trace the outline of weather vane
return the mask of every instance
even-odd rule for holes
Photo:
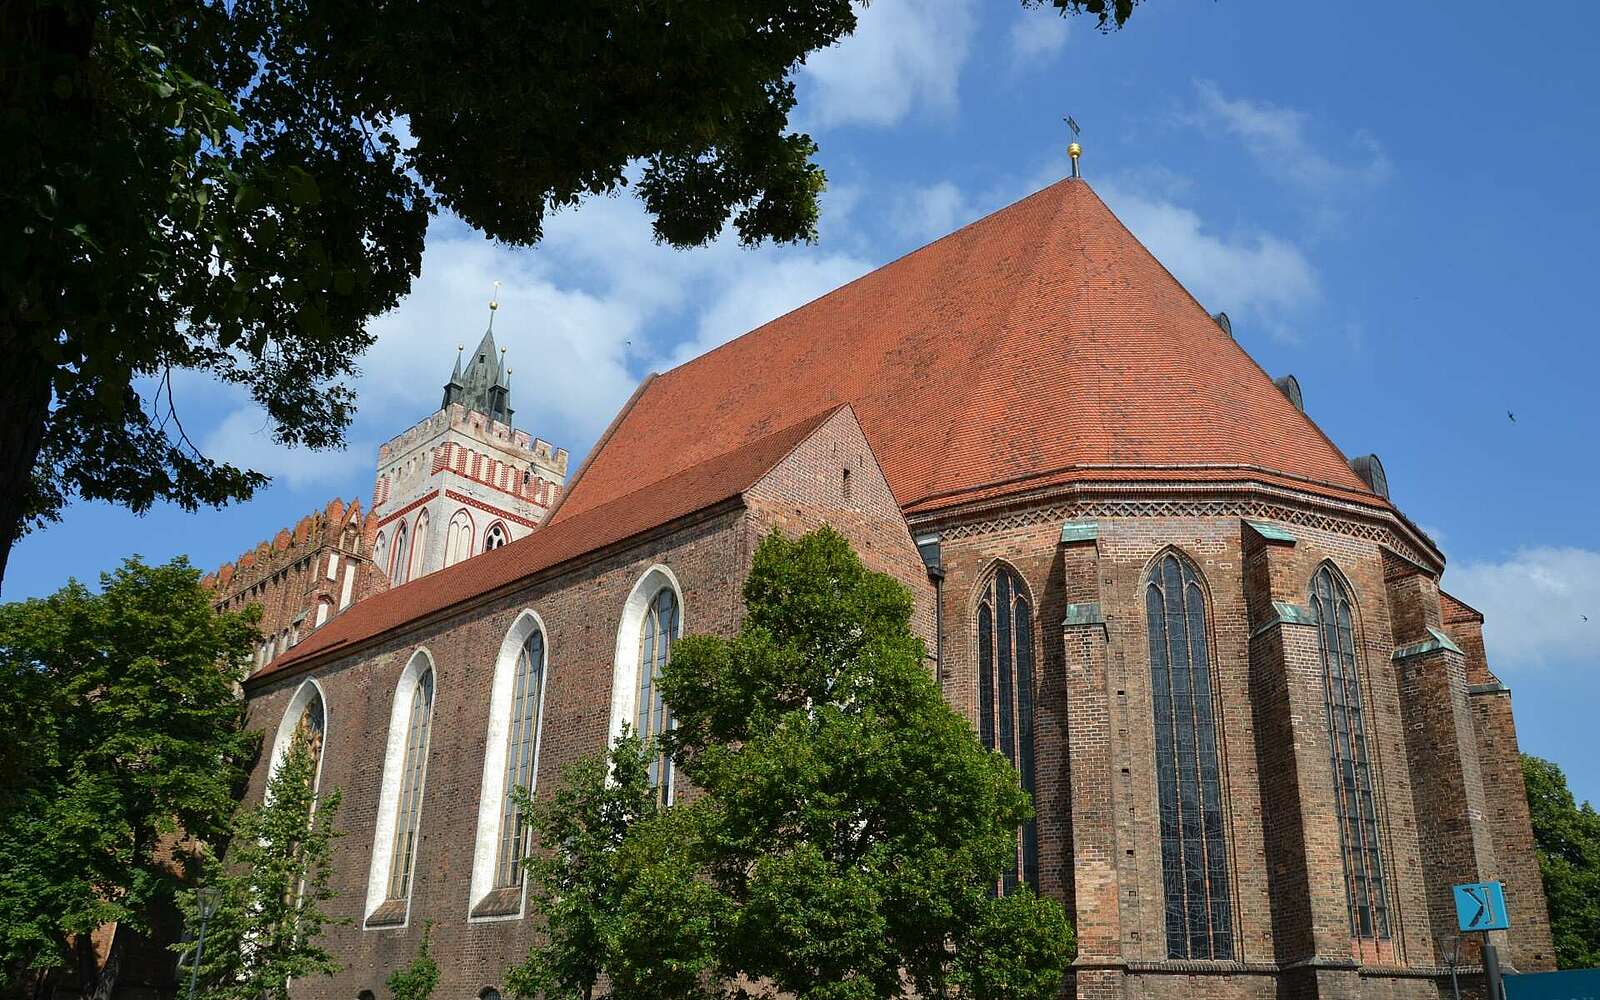
[[[1063,119],[1072,132],[1074,139],[1069,143],[1068,150],[1072,171],[1071,176],[1075,178],[1079,177],[1078,161],[1082,152],[1082,146],[1076,141],[1081,132],[1080,126],[1070,114]]]

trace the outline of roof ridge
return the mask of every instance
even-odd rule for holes
[[[1188,300],[1215,325],[1216,321],[1212,314],[1170,270],[1164,263],[1110,208],[1092,187],[1086,185],[1089,191],[1105,209],[1107,214],[1183,293]],[[1343,451],[1309,414],[1302,410],[1297,410],[1301,418],[1310,426],[1348,467],[1350,459]],[[1226,336],[1257,371],[1269,381],[1273,381],[1272,377],[1248,351],[1244,350],[1230,332],[1223,333],[1219,324],[1219,334]],[[1361,488],[1378,496],[1362,481]],[[1384,503],[1395,506],[1388,498],[1379,497]]]

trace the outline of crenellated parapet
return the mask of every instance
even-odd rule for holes
[[[202,579],[203,584],[216,590],[223,599],[272,577],[318,550],[329,549],[356,556],[360,556],[364,537],[370,552],[370,534],[367,530],[360,500],[345,501],[335,498],[322,510],[313,512],[299,519],[292,528],[281,528],[271,539],[263,541]]]
[[[321,510],[313,511],[205,577],[202,582],[213,590],[218,611],[238,611],[253,605],[261,609],[260,627],[264,637],[256,657],[258,664],[265,663],[343,610],[376,590],[386,588],[387,581],[371,570],[371,555],[378,530],[378,517],[364,510],[360,501],[335,498]]]

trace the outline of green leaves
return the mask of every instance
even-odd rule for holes
[[[393,1000],[428,1000],[437,986],[440,976],[438,965],[431,955],[430,945],[432,922],[428,921],[424,925],[417,954],[411,963],[392,973],[385,982]]]
[[[678,725],[663,740],[697,791],[658,811],[644,778],[645,750],[630,736],[611,753],[611,782],[603,762],[584,763],[537,815],[540,851],[529,863],[535,903],[548,922],[550,939],[513,978],[523,996],[584,997],[603,973],[619,997],[705,997],[755,989],[813,1000],[966,995],[1000,1000],[1044,1000],[1057,996],[1075,945],[1061,905],[1024,889],[997,900],[990,893],[1015,855],[1017,831],[1032,811],[1011,764],[981,747],[969,724],[945,703],[925,668],[923,645],[910,630],[911,597],[894,579],[867,571],[841,536],[827,528],[792,540],[773,533],[759,546],[744,590],[746,613],[734,638],[684,637],[659,680]]]
[[[347,922],[327,917],[322,906],[334,898],[330,857],[341,796],[337,790],[319,796],[315,786],[318,761],[304,730],[297,731],[268,785],[263,804],[253,809],[240,809],[233,817],[226,842],[232,846],[224,860],[210,843],[203,845],[198,885],[179,894],[179,909],[195,938],[173,946],[187,975],[193,975],[207,1000],[289,1000],[289,981],[336,973],[341,965],[320,943],[325,926]],[[426,930],[420,956],[411,967],[396,972],[389,982],[397,1000],[425,1000],[432,987],[429,980]],[[199,953],[198,930],[205,923],[205,949]],[[207,893],[208,914],[202,919],[200,892]],[[438,980],[437,966],[432,966],[432,983]],[[406,990],[395,989],[397,979]]]
[[[1577,805],[1560,768],[1552,762],[1524,753],[1522,762],[1535,845],[1550,916],[1558,967],[1562,969],[1588,968],[1600,965],[1600,816],[1589,803]]]
[[[180,830],[203,841],[222,832],[255,743],[242,729],[242,706],[233,692],[257,638],[253,615],[215,615],[197,572],[181,560],[155,568],[132,559],[114,574],[103,575],[99,594],[74,581],[49,598],[0,606],[0,682],[9,694],[0,707],[0,856],[0,967],[12,970],[63,965],[71,938],[112,920],[145,929],[154,906],[171,897],[178,877],[157,847]]]

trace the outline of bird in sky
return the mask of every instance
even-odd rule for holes
[[[1585,622],[1587,622],[1589,619],[1587,615],[1580,615],[1581,620]]]
[[[1516,423],[1516,418],[1513,412],[1508,410],[1507,415],[1509,419],[1512,423]]]

